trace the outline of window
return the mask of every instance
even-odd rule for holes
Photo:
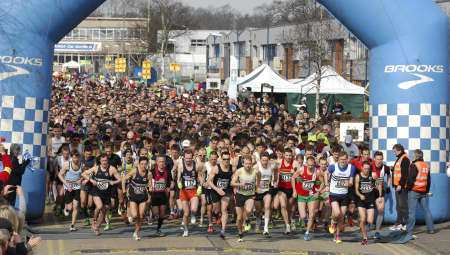
[[[109,40],[113,40],[114,38],[114,34],[113,29],[107,29],[106,34],[106,39]]]
[[[87,39],[87,29],[82,28],[80,29],[79,30],[79,35],[81,39]]]
[[[239,43],[234,43],[234,56],[239,57],[244,57],[245,55],[245,42],[237,42]]]
[[[275,44],[272,44],[268,45],[264,45],[263,48],[263,59],[267,61],[268,60],[269,62],[273,60],[273,59],[277,54],[277,45]]]
[[[192,39],[191,42],[191,47],[201,47],[206,46],[206,40],[202,40]]]
[[[210,89],[218,89],[219,87],[218,82],[210,82]]]
[[[74,29],[73,28],[71,37],[74,39],[79,39],[79,29]]]
[[[93,39],[96,40],[100,40],[100,30],[98,29],[93,29]]]
[[[213,48],[214,50],[214,57],[216,58],[220,57],[220,44],[216,44],[212,47],[215,47]]]
[[[123,40],[127,40],[128,38],[128,31],[125,29],[120,29],[120,39]]]
[[[102,29],[104,28],[100,29],[100,39],[102,40],[106,40],[107,39],[106,30],[107,29]]]

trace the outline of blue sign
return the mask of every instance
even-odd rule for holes
[[[91,42],[93,43],[80,43],[72,42],[61,42],[57,44],[54,46],[55,52],[96,52],[101,50],[101,43]]]

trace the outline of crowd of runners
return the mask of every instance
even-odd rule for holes
[[[406,158],[402,145],[396,145],[391,153],[396,153],[399,159],[392,170],[384,164],[385,155],[380,152],[372,152],[363,144],[356,146],[349,135],[342,144],[338,142],[340,110],[325,112],[318,121],[309,115],[306,108],[301,108],[297,114],[289,114],[285,105],[273,103],[268,96],[261,102],[252,95],[237,101],[229,100],[224,92],[199,90],[178,92],[166,86],[132,87],[122,82],[114,84],[96,79],[76,79],[69,80],[56,80],[53,85],[50,124],[48,178],[48,203],[55,203],[55,213],[59,216],[71,217],[70,231],[76,231],[81,219],[97,235],[111,229],[112,217],[117,214],[126,225],[135,224],[133,239],[141,239],[141,227],[145,222],[156,225],[156,234],[164,237],[164,221],[180,220],[182,237],[189,236],[191,228],[198,227],[208,233],[217,232],[223,239],[236,224],[239,241],[243,241],[245,233],[255,232],[269,238],[273,225],[282,223],[285,236],[301,229],[304,233],[303,238],[308,241],[314,238],[313,232],[328,231],[336,243],[340,243],[342,230],[359,222],[363,246],[368,244],[368,231],[375,228],[375,238],[380,238],[386,194],[390,192],[391,182],[398,188],[400,167]],[[406,222],[399,222],[394,228],[399,230],[406,229]]]

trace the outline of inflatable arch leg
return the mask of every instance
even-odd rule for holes
[[[6,148],[12,143],[23,145],[23,151],[28,150],[36,160],[33,165],[35,170],[27,169],[23,177],[22,184],[26,193],[27,207],[27,218],[36,219],[43,215],[45,203],[46,154],[47,148],[48,122],[51,85],[51,73],[53,62],[54,45],[94,10],[104,2],[103,0],[1,0],[0,5],[0,28],[0,135],[6,138]]]
[[[434,1],[411,0],[318,0],[322,4],[370,49],[370,80],[371,84],[370,111],[371,149],[382,151],[389,165],[393,165],[395,157],[391,149],[394,144],[401,143],[412,157],[412,150],[421,149],[424,153],[424,159],[430,166],[432,174],[432,185],[431,190],[434,194],[430,201],[430,208],[435,221],[449,220],[449,179],[445,173],[448,160],[449,118],[448,50],[448,17]],[[395,200],[392,196],[388,198],[385,215],[388,222],[396,221]],[[419,219],[424,219],[419,213]]]

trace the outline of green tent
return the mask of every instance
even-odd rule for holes
[[[360,117],[365,109],[365,101],[366,93],[364,88],[360,86],[351,83],[335,72],[333,68],[329,66],[322,67],[320,78],[320,99],[326,98],[329,109],[330,111],[333,107],[335,101],[339,100],[344,107],[344,112],[351,112],[354,117]],[[317,72],[303,80],[298,81],[293,83],[301,86],[301,91],[295,94],[291,93],[287,94],[287,99],[288,109],[290,113],[296,113],[297,109],[294,105],[300,104],[301,98],[306,97],[308,111],[311,115],[315,115],[315,109],[316,87],[317,87],[319,74]]]
[[[340,101],[344,107],[344,112],[351,112],[354,117],[360,117],[364,111],[365,105],[364,99],[364,95],[360,95],[342,94],[341,95],[335,94],[320,94],[320,101],[324,98],[326,99],[329,111],[332,109],[336,101]],[[302,97],[306,97],[307,107],[308,111],[311,115],[311,116],[315,115],[315,95],[306,95],[289,93],[287,96],[288,112],[294,114],[297,112],[297,108],[293,105],[299,105]]]

